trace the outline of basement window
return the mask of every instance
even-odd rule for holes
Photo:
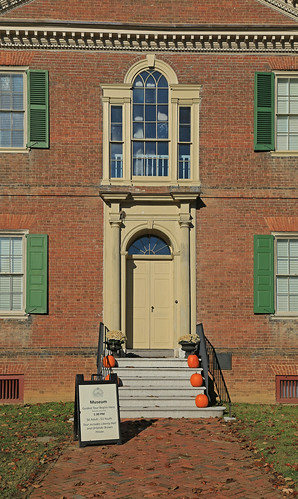
[[[0,375],[0,403],[10,404],[17,403],[22,403],[24,398],[24,375]]]
[[[280,403],[298,404],[298,376],[292,375],[276,375],[276,401]]]

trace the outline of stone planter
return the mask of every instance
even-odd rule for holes
[[[179,342],[180,346],[181,344],[181,349],[186,352],[189,353],[195,352],[194,351],[196,347],[196,343],[192,343],[184,341]]]

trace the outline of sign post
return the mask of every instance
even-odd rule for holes
[[[92,380],[84,381],[83,375],[76,375],[76,381],[74,431],[75,437],[78,437],[80,447],[91,445],[100,445],[112,443],[121,444],[118,386],[116,381]]]

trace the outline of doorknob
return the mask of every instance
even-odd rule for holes
[[[151,310],[153,313],[154,307],[154,306],[151,306]]]

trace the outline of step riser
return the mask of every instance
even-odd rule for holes
[[[183,368],[179,369],[175,368],[169,369],[147,369],[141,368],[137,369],[116,367],[111,371],[117,372],[118,376],[123,377],[127,377],[132,378],[130,377],[142,378],[146,377],[150,378],[154,377],[165,378],[170,378],[174,377],[183,379],[187,379],[189,380],[192,374],[197,373],[202,374],[202,369],[185,369]]]
[[[171,397],[172,400],[189,398],[195,396],[200,393],[205,393],[205,387],[193,388],[180,390],[178,394],[176,389],[171,388],[167,388],[161,389],[162,388],[134,387],[136,388],[128,387],[120,387],[119,392],[119,397],[120,399],[128,397],[137,397],[145,399],[147,397],[157,397],[161,398],[166,397]]]
[[[170,358],[166,359],[144,358],[117,358],[116,360],[119,367],[129,367],[136,368],[143,367],[154,368],[158,367],[163,368],[178,368],[183,367],[188,368],[187,359],[178,359]]]
[[[221,417],[226,407],[220,407],[216,408],[216,411],[211,410],[215,408],[211,408],[201,409],[195,407],[193,410],[176,410],[172,408],[170,410],[152,409],[140,409],[132,410],[126,409],[120,410],[120,417],[123,418],[200,418]]]
[[[119,399],[120,410],[133,410],[131,409],[139,410],[140,408],[157,409],[179,410],[196,408],[195,401],[195,397],[187,399],[179,400],[174,401],[161,399],[155,400],[144,400],[140,403],[136,400],[132,398],[131,400],[126,400]]]

